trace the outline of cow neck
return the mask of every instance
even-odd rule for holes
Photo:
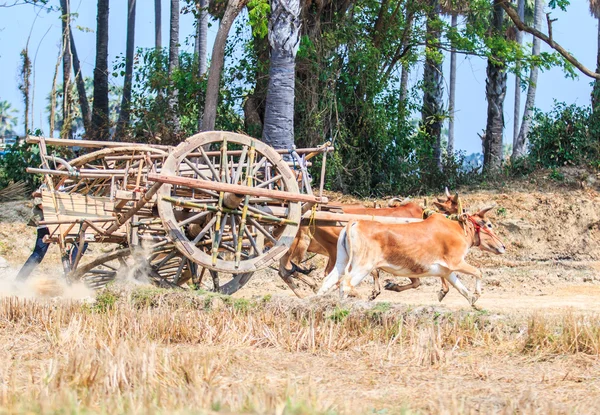
[[[466,219],[458,221],[464,231],[467,242],[469,244],[469,248],[474,247],[472,246],[479,247],[481,244],[481,238],[480,234],[481,230],[481,226],[474,220],[472,216],[466,214]]]

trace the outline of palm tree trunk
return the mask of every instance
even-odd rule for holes
[[[454,149],[454,144],[455,138],[454,134],[455,118],[455,105],[457,60],[457,53],[454,44],[451,49],[450,75],[449,96],[449,117],[448,138],[447,151],[449,155],[453,153]],[[453,12],[451,19],[452,28],[456,29],[458,25],[458,15]]]
[[[535,100],[538,78],[539,69],[536,65],[532,65],[531,69],[527,94],[525,105],[525,110],[518,138],[516,143],[513,147],[512,159],[516,159],[523,156],[525,153],[528,134],[535,104]],[[543,4],[542,0],[535,0],[534,25],[536,29],[540,30],[541,28],[543,16]],[[532,55],[535,56],[539,56],[541,51],[541,40],[534,36],[533,40]]]
[[[121,106],[116,131],[116,136],[119,140],[123,139],[130,120],[130,111],[132,88],[133,65],[135,42],[135,30],[136,0],[128,0],[127,38],[126,43],[125,75]]]
[[[71,128],[71,106],[70,97],[71,87],[70,80],[72,65],[72,59],[70,38],[70,7],[69,0],[60,0],[62,16],[63,46],[63,104],[62,108],[63,114],[63,127],[61,133],[61,138],[72,138],[73,132]]]
[[[208,25],[208,0],[199,0],[198,5],[198,13],[197,31],[196,47],[199,61],[199,76],[203,76],[207,71],[207,47]]]
[[[514,107],[513,118],[514,122],[513,127],[513,152],[514,154],[514,149],[517,145],[520,126],[520,112],[521,90],[521,79],[518,74],[515,77],[515,90]],[[518,13],[521,20],[524,21],[525,5],[525,0],[518,0]],[[522,45],[523,37],[523,33],[516,27],[516,42],[520,45]],[[520,61],[517,61],[516,64],[517,73],[519,72],[521,66]]]
[[[211,64],[208,77],[202,125],[202,131],[210,131],[215,128],[217,105],[218,101],[220,78],[224,62],[224,51],[228,34],[233,22],[241,10],[247,2],[247,0],[229,0],[225,11],[220,23],[215,40],[211,57]]]
[[[600,102],[600,80],[595,80],[593,88],[591,100],[592,100],[592,108],[594,113],[597,113]],[[598,18],[598,32],[597,55],[597,67],[596,72],[600,74],[600,18]]]
[[[96,60],[94,72],[93,110],[92,113],[92,131],[96,140],[109,140],[110,134],[108,87],[108,28],[109,6],[109,0],[98,0],[97,24],[96,39]]]
[[[271,16],[269,22],[269,41],[272,49],[269,73],[269,81],[267,93],[263,134],[263,141],[277,149],[291,149],[294,144],[294,108],[295,86],[295,57],[299,46],[300,16],[300,0],[271,0]]]
[[[173,144],[178,138],[180,125],[177,106],[178,100],[178,91],[173,82],[173,73],[179,66],[179,14],[180,10],[179,5],[179,0],[171,0],[170,17],[170,33],[169,56],[169,65],[168,70],[170,86],[168,101],[171,114],[171,121],[172,125],[171,129],[173,137]]]
[[[443,106],[443,82],[442,84],[443,72],[442,61],[434,58],[433,53],[427,53],[424,67],[423,86],[424,91],[422,113],[422,121],[426,135],[430,138],[433,151],[433,159],[440,170],[441,168],[441,141]],[[441,38],[441,34],[438,23],[440,14],[440,6],[438,0],[433,0],[428,12],[426,32],[426,49],[434,49],[440,42]]]
[[[88,99],[86,94],[85,85],[80,63],[77,52],[72,31],[70,30],[71,49],[73,57],[73,67],[74,73],[78,94],[78,98],[86,134],[90,134],[91,126],[91,114]]]
[[[162,36],[161,13],[161,0],[155,0],[154,5],[155,3],[155,47],[158,51],[162,46]]]
[[[198,59],[198,76],[201,78],[207,73],[207,46],[208,24],[208,0],[199,0],[197,4],[198,13],[195,49]],[[202,130],[203,113],[199,111],[198,114],[198,131]],[[198,108],[201,108],[200,104]]]
[[[486,86],[486,97],[488,102],[487,121],[484,141],[483,146],[484,153],[483,172],[488,173],[496,172],[501,168],[503,153],[503,137],[504,119],[503,114],[507,83],[507,75],[505,69],[505,65],[499,62],[500,58],[488,58]],[[495,36],[501,36],[503,32],[503,10],[501,4],[504,0],[495,0],[493,18],[492,31]]]

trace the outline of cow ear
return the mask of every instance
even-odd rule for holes
[[[447,201],[447,199],[441,198],[438,197],[437,199],[439,203],[443,203]]]
[[[446,211],[446,206],[442,203],[433,201],[433,205],[441,211]]]
[[[487,213],[492,209],[494,208],[493,204],[492,206],[489,206],[482,209],[478,212],[477,211],[476,216],[478,216],[482,218],[484,218]]]

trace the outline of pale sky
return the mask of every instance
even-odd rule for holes
[[[17,131],[21,133],[23,111],[22,96],[18,89],[19,52],[25,47],[30,32],[29,51],[35,66],[34,124],[36,128],[41,127],[47,134],[46,98],[51,89],[54,67],[59,52],[61,28],[58,12],[48,13],[26,5],[12,8],[0,8],[0,100],[6,100],[19,110],[21,121]],[[480,58],[459,55],[458,66],[456,114],[456,147],[469,153],[481,151],[481,143],[477,134],[485,128],[487,113],[487,104],[485,96],[486,61]],[[595,69],[597,46],[597,21],[589,15],[587,0],[572,0],[567,13],[554,11],[551,16],[558,19],[553,25],[554,39],[571,52],[588,68]],[[590,103],[591,79],[582,75],[576,80],[566,79],[560,69],[554,69],[540,74],[536,105],[543,110],[549,110],[555,100],[586,105]],[[95,33],[75,30],[75,25],[96,30],[96,0],[71,0],[72,13],[77,13],[73,27],[76,44],[84,75],[92,78],[95,58]],[[127,0],[111,0],[109,34],[109,62],[113,62],[116,56],[125,53]],[[137,0],[136,47],[154,47],[154,0]],[[512,142],[514,89],[514,77],[509,74],[507,95],[505,103],[505,143]],[[180,41],[182,50],[193,51],[193,16],[181,15]],[[162,12],[162,24],[163,46],[168,45],[169,1],[163,1]],[[209,27],[209,53],[216,34],[217,25]],[[419,81],[420,71],[415,71],[410,78],[413,83]],[[444,67],[445,76],[449,77],[449,56]],[[121,79],[111,77],[110,82],[121,84]],[[53,5],[58,6],[58,0],[52,0]],[[524,92],[521,105],[526,101]],[[526,37],[526,42],[531,42],[531,37]]]

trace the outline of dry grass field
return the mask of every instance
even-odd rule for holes
[[[598,192],[587,190],[554,193],[526,190],[499,192],[480,192],[464,195],[468,205],[479,206],[491,200],[499,204],[492,219],[509,247],[507,255],[496,257],[473,251],[468,260],[485,272],[485,291],[478,304],[484,309],[475,312],[454,289],[440,305],[435,298],[440,283],[432,278],[417,290],[401,293],[385,293],[373,303],[358,299],[340,303],[335,297],[294,299],[272,270],[260,274],[232,298],[199,291],[176,292],[122,283],[95,295],[80,287],[63,287],[55,277],[59,265],[57,249],[53,247],[26,292],[11,292],[10,281],[33,245],[33,232],[22,224],[23,202],[4,205],[0,210],[0,253],[9,263],[2,273],[0,307],[0,413],[50,413],[349,414],[600,414],[600,217]],[[365,294],[371,289],[366,283],[360,290]]]

